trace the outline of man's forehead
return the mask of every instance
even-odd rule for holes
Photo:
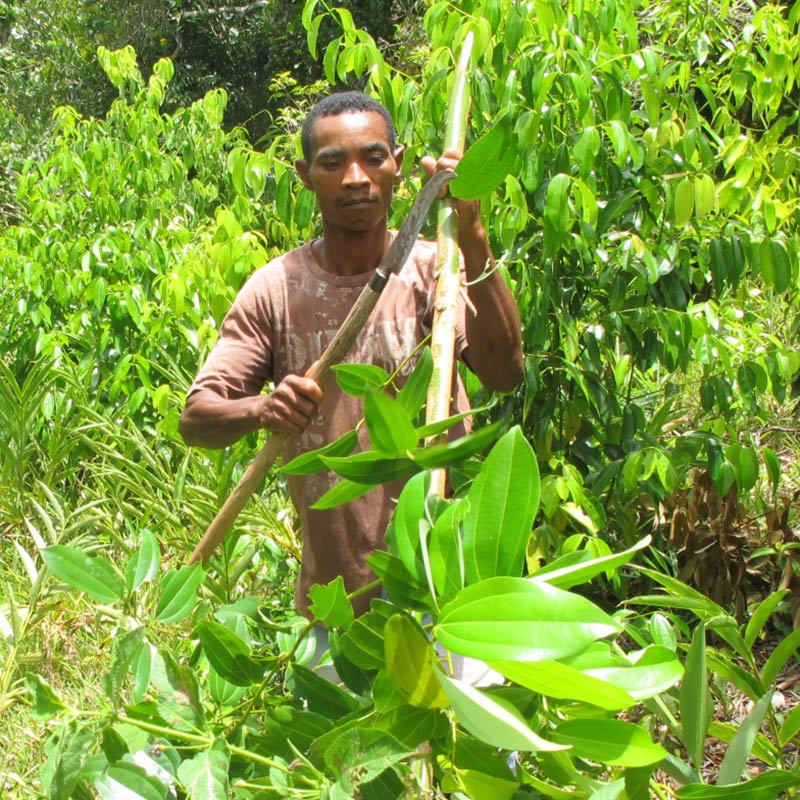
[[[314,121],[312,129],[312,142],[314,150],[331,146],[344,146],[357,143],[353,139],[358,139],[359,148],[363,146],[372,148],[382,146],[389,149],[389,134],[386,122],[380,114],[374,111],[347,111],[342,113],[318,118]]]

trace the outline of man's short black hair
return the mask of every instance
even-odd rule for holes
[[[314,123],[320,118],[348,113],[365,111],[378,113],[384,120],[386,125],[388,142],[390,150],[394,151],[396,144],[396,130],[391,116],[385,107],[378,101],[363,92],[355,91],[347,91],[331,94],[318,101],[310,111],[304,121],[301,130],[301,145],[304,159],[310,162],[313,146],[312,141]]]

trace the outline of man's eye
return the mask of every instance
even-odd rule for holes
[[[322,168],[328,170],[336,170],[339,166],[339,162],[336,160],[323,160],[321,163]]]

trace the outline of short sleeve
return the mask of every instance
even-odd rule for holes
[[[273,375],[272,350],[274,319],[272,296],[266,274],[262,274],[269,267],[264,267],[253,275],[240,292],[224,319],[216,342],[206,361],[201,368],[189,392],[189,397],[200,390],[209,390],[225,399],[235,399],[259,394],[267,381],[271,380]]]

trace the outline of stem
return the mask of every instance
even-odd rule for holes
[[[437,422],[449,416],[451,402],[458,299],[461,283],[455,202],[451,197],[439,201],[437,216],[439,258],[431,346],[433,361],[433,372],[427,398],[426,424]],[[467,71],[471,56],[474,37],[470,31],[464,39],[449,100],[444,143],[445,149],[463,150],[466,134],[466,125],[469,106]],[[445,494],[446,474],[444,468],[432,471],[430,493],[443,498]]]

